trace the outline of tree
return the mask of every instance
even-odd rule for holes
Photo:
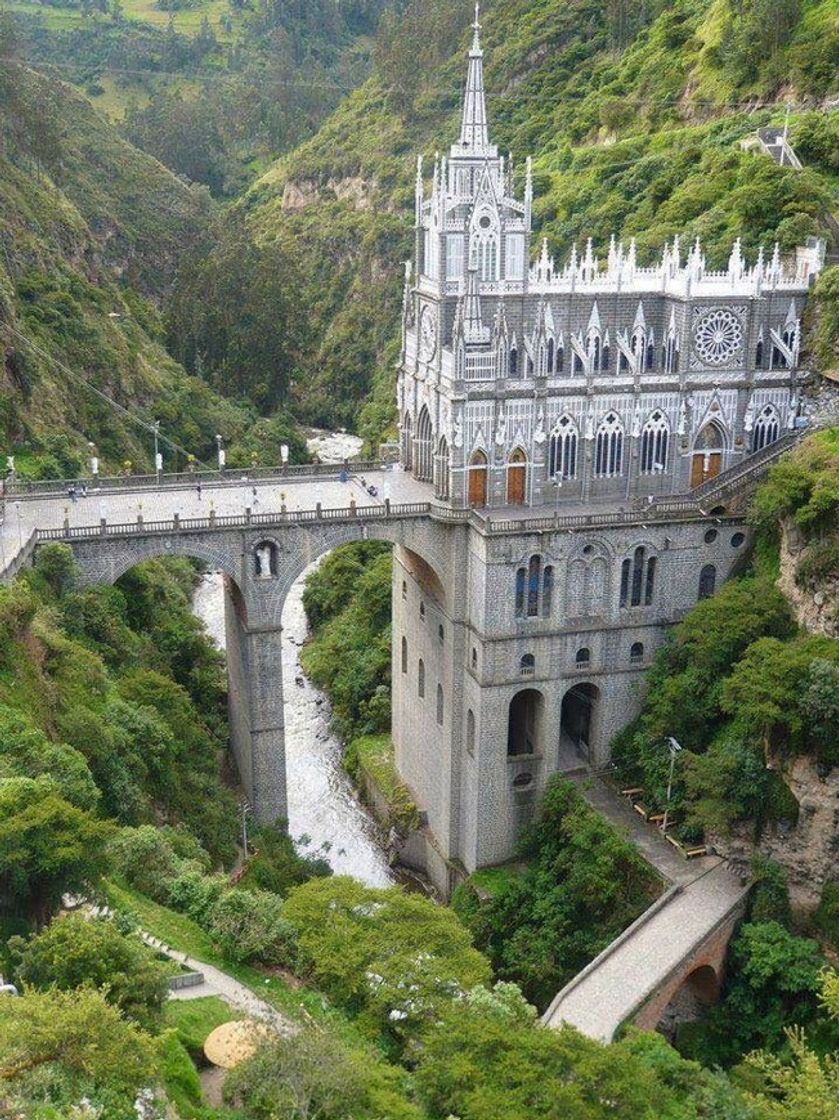
[[[42,775],[49,775],[67,800],[82,809],[94,809],[99,801],[99,793],[85,758],[80,752],[65,744],[52,742],[22,714],[0,703],[0,777],[22,777],[35,778]]]
[[[54,781],[46,776],[35,779],[23,778],[0,779],[0,898],[6,899],[6,904],[32,918],[39,926],[47,923],[65,893],[82,893],[96,883],[106,866],[105,846],[113,831],[112,825],[73,805],[62,797]]]
[[[313,1026],[291,1036],[274,1038],[262,1046],[253,1057],[239,1066],[226,1077],[224,1091],[225,1100],[232,1104],[241,1102],[246,1114],[254,1120],[358,1120],[362,1117],[386,1117],[390,1120],[420,1120],[420,1110],[406,1099],[403,1075],[371,1053],[349,1047],[334,1035]]]
[[[101,990],[108,1003],[118,1007],[127,1017],[147,1028],[155,1025],[168,992],[168,970],[135,934],[122,934],[111,920],[76,913],[54,920],[45,930],[26,941],[18,937],[8,948],[17,955],[16,976],[25,986],[43,990],[54,987],[64,992],[85,986]]]
[[[538,1025],[534,1012],[514,985],[499,985],[491,992],[478,987],[448,1007],[436,1028],[426,1036],[416,1076],[420,1095],[431,1115],[443,1117],[451,1113],[463,1120],[559,1120],[636,1120],[640,1117],[672,1115],[673,1095],[658,1082],[651,1064],[640,1060],[616,1045],[605,1047],[585,1037],[572,1028],[550,1029]]]
[[[458,994],[489,978],[488,961],[472,947],[470,934],[451,910],[439,907],[418,895],[408,894],[398,888],[374,889],[343,876],[313,880],[291,890],[282,910],[286,918],[297,930],[301,964],[317,986],[343,1007],[360,1016],[372,1035],[383,1033],[400,1043],[420,1033]]]
[[[655,896],[657,886],[642,858],[599,815],[586,805],[571,783],[555,777],[549,781],[535,820],[522,839],[519,852],[528,865],[522,874],[512,877],[488,899],[480,900],[466,887],[455,894],[454,908],[463,914],[479,945],[490,956],[498,976],[520,983],[528,999],[544,1008],[558,989],[638,916]]]
[[[84,988],[73,991],[27,991],[19,998],[0,998],[0,1093],[11,1093],[21,1107],[20,1115],[48,1115],[30,1111],[30,1088],[41,1070],[52,1071],[56,1076],[46,1083],[46,1093],[56,1106],[55,1115],[68,1116],[84,1096],[103,1107],[102,1120],[128,1120],[135,1115],[133,1106],[138,1090],[153,1078],[153,1049],[151,1039],[140,1028],[124,1019],[117,1008],[107,1003],[103,993]],[[42,1099],[45,1086],[43,1081],[34,1086]]]
[[[808,1046],[805,1034],[800,1029],[790,1028],[785,1032],[792,1059],[778,1057],[763,1051],[747,1056],[747,1065],[765,1080],[763,1092],[750,1094],[758,1120],[835,1120],[839,1117],[839,1055],[835,1052],[821,1057]],[[821,976],[821,1002],[831,1019],[839,1022],[839,973],[827,969]]]
[[[215,246],[204,255],[195,254],[181,269],[167,318],[168,341],[173,354],[191,372],[202,375],[225,394],[250,399],[264,412],[285,401],[292,376],[306,346],[305,314],[300,302],[300,285],[294,260],[279,244],[258,247],[242,229],[232,227],[221,231]]]

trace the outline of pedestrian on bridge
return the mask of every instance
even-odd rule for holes
[[[76,489],[74,485],[70,485],[67,490],[68,496],[73,504],[77,502]]]

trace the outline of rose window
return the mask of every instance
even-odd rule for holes
[[[710,365],[720,365],[730,362],[735,356],[741,347],[743,332],[741,323],[734,314],[726,310],[714,310],[704,315],[694,327],[694,344],[696,353],[701,360]]]

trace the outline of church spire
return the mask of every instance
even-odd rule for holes
[[[469,65],[463,105],[460,139],[460,147],[472,153],[483,154],[489,146],[483,72],[483,53],[480,43],[479,3],[476,3],[472,45],[469,54]]]

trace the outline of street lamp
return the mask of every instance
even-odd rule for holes
[[[160,421],[155,421],[153,426],[154,438],[154,455],[155,469],[158,483],[159,483],[163,465],[162,460],[162,456],[159,450],[159,441]]]
[[[665,810],[662,825],[662,833],[666,834],[672,789],[676,755],[683,749],[676,739],[668,735],[667,740],[668,748],[670,752],[670,765],[667,789]]]

